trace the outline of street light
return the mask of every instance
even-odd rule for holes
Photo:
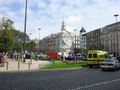
[[[75,51],[76,49],[76,33],[77,29],[74,29],[75,33]],[[76,52],[75,53],[76,55]]]
[[[25,12],[24,25],[24,37],[23,50],[23,56],[24,54],[23,62],[27,61],[25,59],[25,49],[26,37],[26,30],[27,18],[27,0],[26,0],[25,5]]]
[[[39,44],[38,43],[39,47],[39,54],[40,52],[40,32],[41,28],[38,28],[39,32],[39,38],[38,42]]]
[[[31,37],[32,33],[29,33],[30,37],[31,40]]]
[[[117,22],[117,18],[119,15],[120,14],[115,14],[114,16],[116,19],[116,24]]]
[[[116,31],[118,31],[117,18],[119,15],[120,14],[115,14],[114,16],[116,19]],[[119,36],[117,32],[117,49],[118,51],[119,44],[118,39],[119,41],[118,36]],[[118,52],[117,55],[115,56],[118,56]]]

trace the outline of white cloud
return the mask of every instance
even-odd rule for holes
[[[82,23],[82,17],[80,16],[72,16],[74,15],[70,16],[65,20],[68,24],[72,26],[73,25],[77,25]]]
[[[28,12],[27,29],[27,33],[33,32],[32,33],[32,38],[34,38],[38,37],[38,30],[36,30],[40,27],[42,28],[41,33],[41,37],[43,37],[49,34],[54,33],[60,31],[61,25],[62,20],[65,20],[67,30],[72,31],[73,33],[73,29],[75,29],[80,30],[82,26],[88,31],[93,30],[106,25],[109,24],[114,23],[115,19],[113,16],[113,15],[117,13],[120,14],[120,10],[119,3],[120,5],[120,0],[48,0],[28,0]],[[2,15],[6,15],[12,19],[15,23],[15,25],[14,26],[22,31],[23,31],[24,25],[24,10],[25,0],[0,0],[0,7],[3,9],[0,9],[0,17],[2,17]],[[10,4],[14,3],[15,2],[20,3],[21,7],[21,9],[17,11],[12,11]],[[3,12],[5,13],[2,13]],[[119,19],[120,21],[120,18]]]
[[[39,8],[43,8],[47,7],[47,4],[44,2],[39,2],[38,5]]]

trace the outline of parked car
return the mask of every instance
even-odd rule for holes
[[[65,57],[65,60],[73,60],[73,56],[67,56],[69,57]]]
[[[113,69],[112,70],[120,69],[120,62],[115,58],[109,58],[111,59],[104,60],[100,65],[100,68],[103,70]]]
[[[4,60],[5,60],[3,56],[0,56],[0,66],[4,66]]]
[[[120,56],[117,57],[117,58],[120,63]]]
[[[38,55],[39,60],[41,58],[48,58],[48,56],[46,55]]]

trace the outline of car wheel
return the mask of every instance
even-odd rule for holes
[[[92,68],[94,66],[90,65],[89,64],[89,68]]]
[[[117,67],[115,66],[114,70],[117,70]]]
[[[104,71],[107,69],[101,68],[103,72]]]

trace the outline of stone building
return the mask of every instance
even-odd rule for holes
[[[81,48],[86,50],[87,49],[86,42],[86,30],[82,27],[80,31],[80,48]]]
[[[115,57],[120,56],[120,22],[116,22],[118,23],[109,24],[111,25],[106,25],[105,27],[94,30],[86,33],[86,38],[87,50],[95,49],[99,49],[102,50],[107,51],[115,56]]]
[[[118,23],[114,23],[106,26],[102,28],[101,29],[101,42],[104,46],[104,49],[103,50],[107,51],[115,56],[120,56],[120,22],[116,22]]]
[[[73,34],[73,39],[74,37],[73,44],[73,48],[76,49],[80,48],[80,35],[78,34]]]
[[[100,39],[101,35],[101,29],[97,29],[86,33],[86,39],[87,49],[89,50],[94,49],[98,49],[102,48],[101,41],[101,37]]]
[[[62,22],[61,31],[60,32],[53,34],[50,35],[46,37],[41,40],[40,40],[39,44],[40,42],[40,50],[45,53],[46,52],[60,52],[65,54],[63,55],[67,55],[65,56],[70,55],[68,54],[74,51],[73,44],[73,39],[74,41],[73,34],[71,32],[67,31],[65,25],[64,21]]]

